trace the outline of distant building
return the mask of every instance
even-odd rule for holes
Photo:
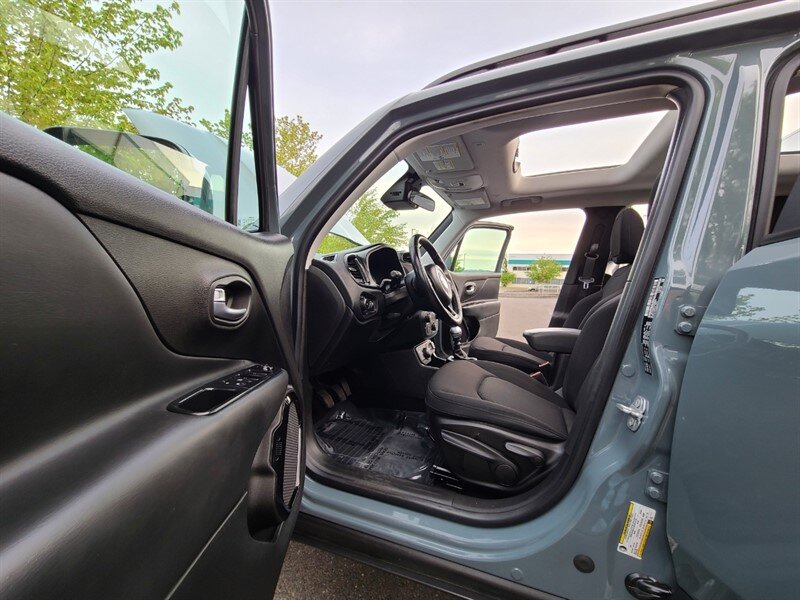
[[[572,255],[566,254],[524,253],[509,253],[507,256],[508,269],[515,274],[515,284],[527,284],[529,285],[533,283],[527,273],[530,265],[543,256],[553,259],[561,265],[561,274],[554,279],[549,284],[562,285],[567,271],[571,261]]]

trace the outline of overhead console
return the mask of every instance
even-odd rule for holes
[[[489,208],[490,204],[482,175],[474,173],[475,164],[462,137],[456,136],[427,146],[412,153],[406,159],[413,169],[423,177],[424,181],[442,195],[447,197],[452,205],[461,208]]]

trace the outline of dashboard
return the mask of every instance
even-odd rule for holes
[[[308,359],[313,373],[332,369],[356,359],[361,354],[408,346],[434,335],[438,327],[434,314],[418,310],[406,289],[406,275],[413,270],[406,253],[379,243],[315,257],[309,269],[306,310],[309,346]]]

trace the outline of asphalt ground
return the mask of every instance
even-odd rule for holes
[[[308,599],[349,600],[369,599],[374,600],[445,600],[457,597],[322,550],[297,542],[291,542],[275,596],[276,600],[304,600]],[[547,327],[556,297],[536,297],[531,294],[514,292],[501,295],[501,316],[498,336],[523,340],[522,331],[529,328]]]

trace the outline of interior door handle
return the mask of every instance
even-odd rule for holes
[[[212,319],[216,324],[228,327],[236,327],[242,324],[248,317],[252,290],[249,283],[238,277],[230,277],[215,283],[213,290],[212,307]]]
[[[464,287],[464,291],[465,295],[470,296],[475,294],[477,290],[477,285],[473,282],[467,282]]]
[[[233,308],[227,305],[225,301],[224,295],[221,300],[215,300],[213,306],[213,313],[216,318],[228,321],[237,321],[243,318],[247,313],[247,308]]]

